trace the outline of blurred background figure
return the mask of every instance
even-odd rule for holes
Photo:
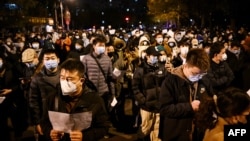
[[[203,139],[203,141],[224,141],[224,125],[229,125],[246,124],[247,122],[247,117],[249,117],[250,111],[250,98],[248,94],[244,91],[240,89],[234,87],[230,87],[220,92],[213,96],[210,96],[204,97],[203,101],[200,106],[200,108],[197,114],[197,118],[196,119],[198,127],[203,130],[206,130],[205,135]]]
[[[5,57],[1,56],[0,57],[0,96],[5,98],[3,102],[1,103],[0,104],[0,139],[3,140],[9,141],[10,140],[17,141],[21,141],[22,134],[26,129],[28,127],[27,116],[26,101],[22,92],[19,86],[19,82],[18,77],[16,77],[12,67],[8,61],[6,61]],[[15,130],[14,131],[14,135],[10,134],[11,129]],[[11,123],[11,125],[8,124],[8,119],[10,119]]]

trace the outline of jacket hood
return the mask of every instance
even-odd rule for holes
[[[185,80],[189,82],[189,81],[186,77],[183,72],[183,65],[180,66],[175,68],[171,70],[171,73],[176,75]]]

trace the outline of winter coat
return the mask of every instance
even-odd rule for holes
[[[177,67],[181,66],[183,63],[183,61],[181,57],[180,58],[180,54],[179,53],[176,57],[175,56],[171,62],[172,63],[174,68]]]
[[[31,79],[33,76],[36,69],[35,67],[28,67],[25,63],[19,62],[19,63],[15,65],[16,73],[16,74],[18,77],[20,81],[24,81],[21,83],[21,86],[22,90],[28,91],[29,89],[30,84],[31,80]]]
[[[233,53],[228,50],[226,51],[227,55],[227,58],[226,63],[227,61],[228,65],[231,69],[235,77],[234,78],[232,81],[231,86],[239,88],[241,88],[242,90],[243,86],[243,82],[242,73],[244,69],[244,66],[245,54],[241,51],[238,57]]]
[[[212,129],[207,129],[204,136],[203,141],[224,141],[224,125],[228,125],[228,124],[223,118],[219,117],[218,116],[218,120],[215,127]]]
[[[191,101],[195,100],[195,99],[199,100],[201,96],[207,92],[211,93],[212,90],[209,81],[205,83],[202,79],[193,84],[188,81],[185,77],[183,73],[182,66],[174,69],[172,73],[168,73],[163,82],[161,87],[159,99],[160,105],[160,116],[161,114],[160,122],[159,137],[164,141],[176,140],[181,141],[180,137],[183,136],[187,137],[192,134],[192,128],[193,124],[194,112],[191,105]],[[188,138],[186,138],[182,141],[188,141]],[[194,91],[193,95],[190,91]]]
[[[8,125],[8,117],[11,121],[12,127],[13,127],[13,131],[17,134],[22,133],[28,127],[27,114],[27,103],[25,98],[24,97],[23,91],[20,90],[18,78],[16,77],[14,72],[12,66],[4,62],[3,66],[0,70],[0,94],[2,94],[1,90],[7,89],[11,89],[11,92],[3,96],[5,97],[5,98],[0,105],[0,129],[1,133],[0,138],[2,140],[10,140],[6,138],[9,134]]]
[[[81,56],[83,56],[87,54],[85,50],[85,48],[80,49],[82,50],[77,50],[75,49],[70,51],[68,54],[67,58],[72,58],[80,60],[81,58]]]
[[[207,73],[208,74],[203,77],[207,77],[211,82],[215,91],[219,91],[224,89],[229,86],[234,78],[234,75],[232,71],[228,65],[227,62],[223,61],[218,64],[213,61],[211,61],[210,66],[210,68]]]
[[[55,94],[51,95],[46,99],[46,103],[44,109],[44,113],[42,117],[41,123],[41,127],[43,131],[45,136],[49,139],[50,139],[50,132],[52,129],[52,125],[49,119],[48,115],[48,111],[54,111],[71,114],[76,113],[88,112],[91,111],[92,113],[92,120],[91,124],[89,128],[81,131],[83,135],[83,141],[97,141],[107,134],[110,123],[108,119],[108,115],[105,109],[104,103],[102,99],[97,93],[91,92],[83,88],[83,92],[75,104],[71,109],[70,113],[68,111],[66,107],[71,100],[69,97],[62,96],[62,95],[59,89],[59,94]],[[65,133],[63,138],[59,141],[70,141],[69,134]],[[59,98],[58,99],[58,109],[55,108],[55,97]]]
[[[103,74],[96,62],[94,58],[90,55],[92,54],[88,54],[81,60],[85,67],[86,76],[87,76],[89,80],[93,82],[93,83],[97,89],[99,94],[102,95],[107,92],[109,92],[113,95],[115,95],[114,83],[111,82],[112,74],[113,70],[112,65],[112,63],[110,59],[107,55],[103,54],[100,56],[98,56],[94,53],[92,53],[95,58],[96,58],[103,70],[105,74],[105,76]],[[105,80],[105,77],[110,82],[107,83]]]
[[[41,115],[42,115],[44,107],[45,107],[45,101],[48,96],[53,94],[56,93],[57,93],[57,85],[59,85],[60,81],[60,76],[59,67],[58,70],[54,73],[48,73],[44,67],[40,72],[33,77],[30,85],[29,98],[30,111],[32,123],[35,125],[39,124]]]
[[[167,71],[164,66],[160,68],[148,65],[147,63],[143,63],[143,65],[135,69],[135,71],[133,75],[132,86],[133,93],[135,97],[135,100],[138,101],[140,107],[145,110],[147,111],[159,113],[159,99],[160,87],[164,79],[167,72]]]

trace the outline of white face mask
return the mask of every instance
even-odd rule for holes
[[[69,95],[70,95],[75,92],[77,91],[77,87],[76,84],[73,83],[73,82],[65,80],[60,80],[60,82],[62,93],[64,96]]]
[[[210,48],[206,48],[204,49],[207,54],[211,53],[210,52]]]
[[[84,39],[88,37],[87,36],[86,34],[82,34],[82,38]]]
[[[200,80],[200,78],[201,80],[203,76],[201,75],[196,75],[188,77],[189,81],[194,82],[196,82]]]
[[[11,42],[8,42],[5,44],[10,45],[11,45]]]
[[[105,46],[100,46],[95,48],[97,49],[95,50],[98,55],[103,54],[105,51]]]
[[[222,61],[223,61],[227,60],[227,54],[225,52],[222,56]]]
[[[213,43],[216,43],[218,41],[218,37],[214,37],[213,39]]]
[[[34,49],[38,49],[39,47],[39,43],[33,43],[32,46]]]
[[[158,61],[158,60],[157,56],[150,56],[149,61],[149,62],[151,65],[155,65]]]
[[[165,62],[167,60],[167,56],[165,55],[161,55],[159,58],[160,63],[161,62]]]
[[[3,61],[0,61],[0,67],[1,69],[3,65]]]
[[[146,55],[146,53],[144,52],[141,53],[141,58],[144,59]]]
[[[198,45],[192,45],[192,48],[198,48]]]
[[[183,55],[186,55],[188,53],[189,49],[190,48],[183,46],[185,47],[181,47],[180,49],[180,53]]]
[[[23,43],[25,42],[20,42],[19,45],[19,47],[23,48],[25,44]]]
[[[75,49],[79,50],[83,47],[82,46],[78,45],[75,45]]]

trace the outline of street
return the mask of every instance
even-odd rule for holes
[[[110,128],[109,131],[109,136],[110,134],[109,138],[104,138],[99,141],[136,141],[137,139],[136,134],[125,134],[117,131],[113,128]],[[31,125],[24,133],[21,141],[35,141],[34,135],[33,128]],[[14,139],[12,140],[14,141]]]

